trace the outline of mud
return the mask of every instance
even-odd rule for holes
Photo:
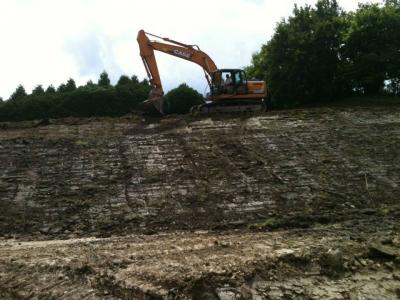
[[[0,124],[0,299],[400,299],[400,149],[400,107],[295,110],[255,115],[233,115],[208,117],[174,116],[161,120],[146,120],[134,115],[118,119],[69,119]]]
[[[5,299],[398,299],[400,286],[400,233],[399,215],[380,218],[365,218],[306,229],[298,229],[270,232],[256,232],[239,230],[226,232],[179,232],[151,235],[132,235],[121,237],[22,242],[10,240],[0,242],[0,295]],[[375,251],[376,247],[383,247],[387,250]]]

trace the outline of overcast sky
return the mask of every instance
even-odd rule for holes
[[[250,63],[252,53],[258,50],[272,35],[276,23],[281,19],[290,15],[294,5],[314,4],[317,0],[196,0],[169,0],[165,1],[159,0],[68,0],[0,0],[0,95],[6,100],[19,84],[23,84],[28,92],[39,83],[46,87],[51,84],[58,86],[72,76],[80,86],[90,80],[97,81],[98,76],[103,70],[107,71],[114,83],[122,74],[136,74],[140,79],[145,78],[145,72],[139,53],[136,38],[138,30],[143,29],[149,32],[190,44],[197,44],[214,59],[219,68],[242,68]],[[166,90],[185,82],[204,93],[207,85],[201,68],[188,62],[163,54],[157,54],[161,76]],[[346,10],[354,10],[360,1],[352,0],[339,0],[340,5]]]

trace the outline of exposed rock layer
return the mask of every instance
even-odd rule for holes
[[[253,116],[183,117],[170,118],[155,122],[144,121],[139,118],[58,121],[46,126],[33,126],[29,123],[3,124],[0,135],[0,234],[86,235],[177,229],[230,228],[252,224],[259,226],[291,225],[295,221],[297,227],[303,219],[323,222],[344,217],[350,212],[384,207],[398,202],[400,193],[400,107],[389,109],[382,108],[293,110]]]

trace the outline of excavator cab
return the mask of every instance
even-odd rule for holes
[[[244,95],[248,93],[247,88],[247,80],[246,75],[244,71],[239,69],[222,69],[217,71],[212,74],[211,96],[218,96],[226,94],[231,95]]]

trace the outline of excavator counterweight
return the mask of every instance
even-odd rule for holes
[[[211,112],[252,111],[265,109],[264,99],[266,98],[267,92],[266,83],[263,81],[248,81],[245,72],[240,69],[219,69],[211,57],[204,52],[196,45],[190,45],[179,42],[148,33],[140,29],[137,39],[139,46],[142,59],[152,87],[148,98],[142,105],[143,110],[147,110],[149,106],[153,106],[163,115],[163,99],[164,93],[154,51],[159,51],[198,64],[203,69],[210,91],[207,95],[207,103],[199,106],[191,108],[193,112]],[[156,37],[158,41],[151,41],[148,36]]]

